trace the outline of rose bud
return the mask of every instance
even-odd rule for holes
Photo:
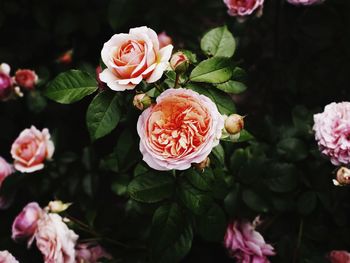
[[[175,72],[180,74],[186,72],[189,66],[189,60],[188,58],[183,52],[179,51],[172,55],[170,62],[170,65],[171,67]]]
[[[50,201],[47,208],[50,212],[57,213],[63,212],[64,211],[68,209],[72,204],[73,203],[63,203],[62,201],[56,200],[58,201]]]
[[[16,241],[23,239],[28,239],[26,238],[31,239],[36,231],[37,227],[37,223],[38,221],[41,217],[43,213],[42,209],[41,209],[37,203],[33,202],[28,204],[24,207],[22,211],[15,219],[12,226],[12,239]],[[29,243],[32,241],[30,239]]]
[[[240,133],[241,131],[244,127],[244,122],[243,117],[237,114],[233,114],[229,116],[228,116],[225,121],[225,128],[228,133],[231,134],[231,135]]]
[[[8,64],[4,63],[3,62],[0,66],[0,100],[7,99],[11,93],[12,87],[13,82],[9,74],[10,74],[10,68]]]
[[[337,172],[335,181],[334,179],[333,181],[334,185],[339,186],[350,185],[350,171],[349,169],[345,167],[341,167]]]
[[[57,63],[66,64],[66,65],[71,63],[72,62],[73,50],[71,49],[65,52],[59,57],[58,58],[56,61]]]
[[[36,73],[34,71],[27,69],[19,69],[21,70],[17,70],[15,74],[15,80],[18,85],[26,89],[30,90],[34,89],[34,88],[38,81],[38,77]]]
[[[172,38],[167,35],[165,31],[164,31],[158,34],[159,45],[161,49],[162,48],[173,43]]]
[[[149,107],[152,103],[152,101],[150,97],[146,94],[142,94],[144,93],[135,95],[133,102],[133,105],[140,110],[143,110]]]
[[[198,171],[203,172],[205,169],[206,168],[210,166],[210,158],[208,157],[200,163],[194,164],[194,166]]]

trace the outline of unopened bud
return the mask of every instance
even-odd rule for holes
[[[143,110],[149,107],[152,103],[152,101],[150,97],[146,94],[142,93],[143,94],[139,94],[135,95],[133,102],[133,105],[140,110]]]
[[[205,170],[205,168],[209,167],[210,165],[210,161],[209,157],[205,157],[207,158],[200,163],[198,163],[194,164],[194,166],[197,170],[201,171],[201,172]]]
[[[227,133],[231,134],[231,135],[240,133],[244,127],[244,122],[243,117],[237,114],[233,114],[229,116],[228,116],[225,121],[225,126],[224,126]]]
[[[188,58],[183,52],[179,51],[172,55],[170,62],[170,65],[171,67],[175,72],[180,74],[186,72],[188,68],[190,63]]]
[[[339,186],[341,186],[350,185],[350,171],[349,169],[345,167],[341,167],[337,172],[336,177],[337,178],[333,180],[334,185]]]
[[[53,213],[59,213],[64,211],[68,209],[72,204],[73,203],[64,203],[61,201],[50,201],[48,205],[48,210]]]

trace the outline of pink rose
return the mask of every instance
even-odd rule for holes
[[[7,251],[6,250],[4,251],[0,251],[0,263],[19,263],[14,256]]]
[[[3,182],[6,178],[7,177],[13,173],[14,171],[13,166],[8,163],[7,163],[5,159],[3,159],[0,155],[0,188]]]
[[[249,222],[244,222],[236,221],[230,223],[227,228],[225,237],[224,238],[224,246],[228,249],[230,256],[235,258],[238,263],[269,263],[267,256],[275,255],[274,248],[270,245],[265,243],[265,241],[261,234],[256,231],[254,225]]]
[[[15,80],[18,85],[26,89],[30,90],[34,89],[34,88],[38,81],[38,77],[34,71],[27,69],[19,69],[21,70],[17,70],[15,74]]]
[[[157,35],[153,30],[144,26],[136,28],[130,29],[129,34],[115,34],[109,41],[105,43],[101,53],[102,59],[107,68],[100,74],[100,79],[108,85],[112,90],[119,91],[134,89],[137,84],[144,80],[149,83],[153,83],[161,78],[166,68],[168,67],[169,61],[173,47],[169,45],[160,49],[159,42]]]
[[[37,203],[33,202],[26,205],[21,212],[15,219],[12,226],[12,239],[16,241],[22,240],[25,239],[29,239],[28,244],[29,247],[32,242],[34,237],[34,235],[37,229],[38,221],[42,216],[43,215],[43,211]]]
[[[309,5],[318,4],[323,2],[326,0],[287,0],[287,2],[292,4],[295,5]]]
[[[328,257],[331,263],[350,263],[350,253],[349,253],[346,251],[338,251],[334,250],[332,251],[331,251]]]
[[[8,64],[4,63],[0,64],[0,100],[5,99],[7,99],[10,93],[11,95],[13,82],[10,76],[10,67]]]
[[[229,15],[234,16],[244,16],[251,15],[253,12],[259,8],[262,8],[264,1],[265,0],[224,0],[224,2],[228,8],[229,9],[228,11]]]
[[[75,263],[75,247],[78,237],[73,231],[69,229],[62,219],[58,214],[45,214],[38,222],[37,233],[35,234],[36,244],[38,248],[44,257],[44,263]]]
[[[159,46],[161,48],[162,48],[166,46],[170,45],[174,42],[173,41],[171,37],[167,35],[165,31],[164,31],[158,34]]]
[[[329,157],[334,165],[349,164],[350,162],[350,102],[342,102],[340,103],[332,103],[326,106],[324,112],[314,115],[314,124],[313,129],[315,132],[315,138],[322,153]]]
[[[54,145],[50,138],[50,134],[47,128],[40,131],[33,126],[29,129],[23,130],[13,144],[11,150],[12,157],[14,158],[14,165],[15,169],[21,172],[26,173],[30,173],[44,168],[43,162],[47,159],[51,159],[54,152]]]
[[[205,160],[210,153],[213,147],[218,145],[224,125],[224,121],[223,116],[219,113],[216,105],[207,97],[191,90],[180,88],[178,89],[169,89],[163,92],[157,99],[156,104],[146,109],[140,116],[138,120],[137,127],[138,133],[140,137],[140,150],[143,155],[143,160],[152,168],[158,170],[169,170],[173,169],[184,170],[189,168],[192,163],[200,163]]]
[[[93,243],[81,243],[76,246],[76,263],[96,263],[100,262],[101,259],[112,259],[111,255],[106,252],[100,245]]]

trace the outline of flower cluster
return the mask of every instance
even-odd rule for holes
[[[25,69],[20,69],[16,71],[14,76],[10,76],[11,70],[9,65],[3,62],[0,66],[0,100],[7,100],[17,96],[22,97],[23,95],[21,88],[25,90],[33,90],[38,81],[38,77],[33,70]]]
[[[83,262],[96,263],[103,258],[112,258],[102,247],[95,243],[78,243],[78,236],[74,231],[69,229],[65,222],[66,220],[58,214],[51,211],[49,207],[42,209],[38,204],[33,202],[26,205],[20,213],[14,220],[12,228],[12,238],[16,241],[27,241],[28,247],[29,248],[35,240],[37,247],[42,254],[45,263],[81,263]]]

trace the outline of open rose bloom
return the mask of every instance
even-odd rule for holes
[[[14,165],[15,169],[21,172],[26,173],[30,173],[44,168],[44,161],[51,158],[54,152],[54,145],[50,138],[50,134],[47,128],[40,131],[33,126],[29,129],[23,130],[13,144],[11,150],[12,157],[14,158]]]
[[[230,256],[236,259],[238,263],[266,263],[270,262],[267,257],[275,255],[274,248],[270,245],[266,243],[263,237],[260,233],[255,230],[254,224],[244,221],[236,221],[230,223],[227,228],[224,240],[224,244],[228,251]]]
[[[207,97],[190,90],[179,88],[181,89],[169,89],[162,93],[157,99],[156,105],[150,107],[143,112],[139,118],[137,125],[138,133],[140,137],[140,150],[143,155],[143,160],[152,168],[158,170],[169,170],[173,169],[182,170],[188,169],[192,163],[200,163],[205,160],[212,150],[212,148],[218,145],[224,125],[224,119],[213,102]]]
[[[100,75],[101,81],[106,83],[112,90],[119,91],[134,89],[137,84],[144,80],[149,83],[153,83],[161,78],[166,68],[168,67],[173,47],[172,45],[168,45],[162,48],[160,48],[158,37],[156,33],[152,29],[145,27],[131,28],[128,34],[115,34],[110,40],[104,44],[101,54],[103,62],[107,67]]]
[[[313,129],[315,132],[315,138],[322,153],[329,157],[333,165],[350,164],[350,102],[342,102],[340,103],[332,103],[326,106],[324,112],[314,115],[314,124]]]
[[[350,253],[346,251],[340,251],[334,250],[329,253],[328,257],[331,263],[350,263]]]
[[[295,5],[309,5],[318,4],[324,2],[324,0],[287,0],[288,3]]]
[[[14,256],[7,251],[0,251],[0,263],[19,263]]]
[[[264,2],[264,0],[224,0],[224,2],[227,6],[229,15],[233,16],[237,16],[241,17],[245,16],[250,15],[255,11],[262,7]]]

